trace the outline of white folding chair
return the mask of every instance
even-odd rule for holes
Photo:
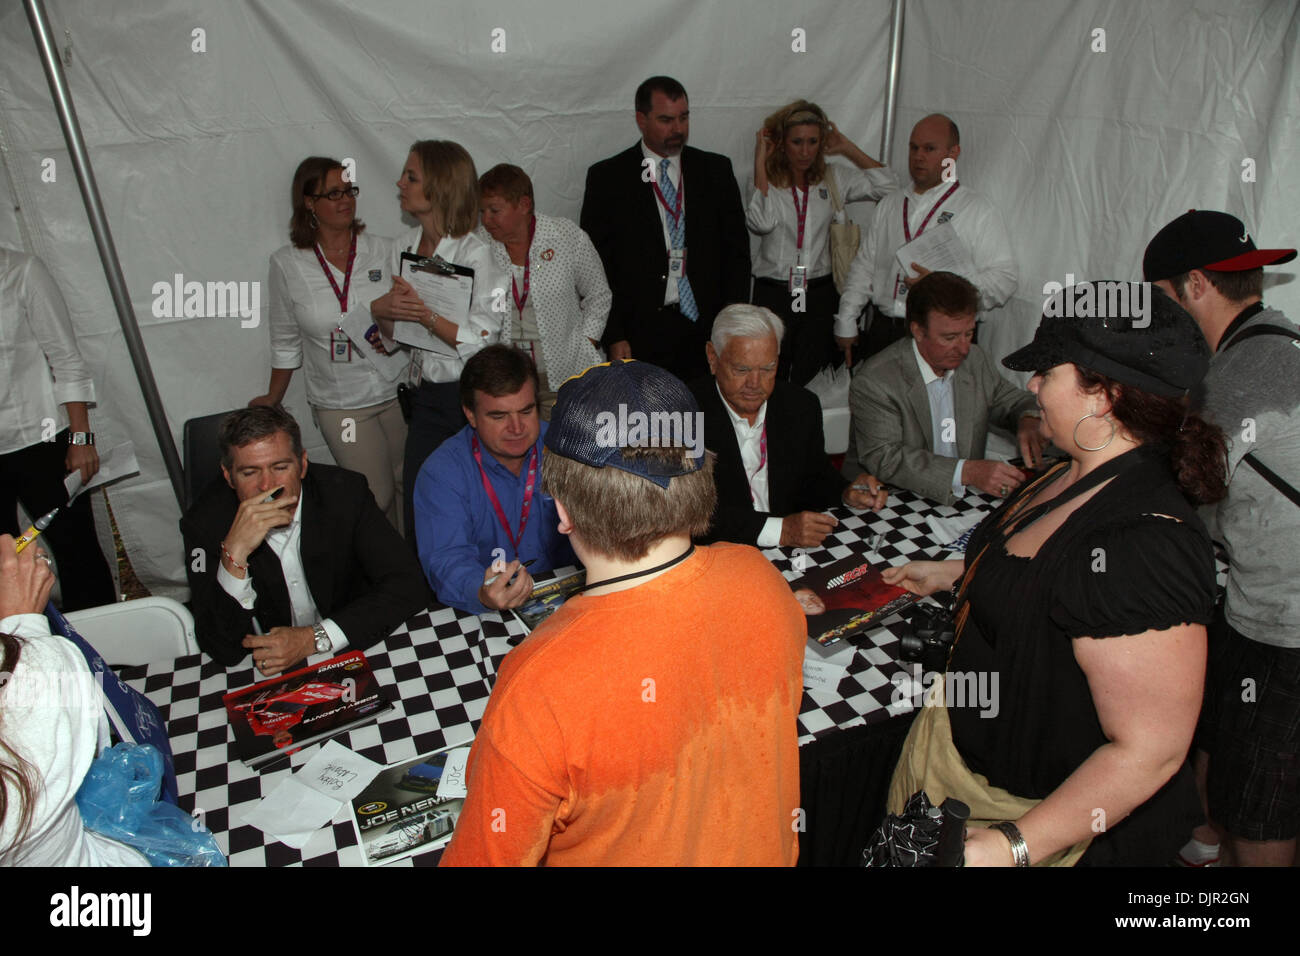
[[[164,597],[150,597],[76,611],[65,615],[74,628],[112,665],[137,665],[172,659],[198,652],[194,623],[191,613],[180,602]]]

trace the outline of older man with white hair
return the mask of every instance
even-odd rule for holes
[[[722,309],[715,320],[706,355],[712,375],[691,384],[705,419],[705,447],[716,456],[714,471],[718,502],[706,541],[724,540],[766,547],[818,547],[838,521],[824,510],[841,502],[853,508],[879,510],[888,494],[871,474],[861,474],[852,485],[836,472],[825,452],[821,409],[817,397],[802,387],[777,380],[779,345],[784,330],[782,321],[767,308],[739,303]]]

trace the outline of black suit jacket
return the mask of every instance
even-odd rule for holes
[[[848,482],[833,468],[825,451],[822,415],[819,399],[805,388],[778,380],[767,404],[766,417],[768,460],[769,512],[755,511],[734,428],[712,376],[694,381],[690,386],[704,415],[706,448],[715,455],[714,475],[718,501],[706,542],[722,540],[754,545],[765,521],[770,517],[784,517],[803,510],[820,511],[841,503],[841,495]]]
[[[378,508],[362,474],[332,466],[311,463],[302,483],[302,526],[299,545],[309,590],[322,618],[331,618],[341,627],[351,648],[363,648],[379,641],[414,614],[430,605],[432,596],[414,554]],[[264,631],[292,624],[291,604],[279,559],[265,541],[249,555],[248,566],[256,593],[254,610],[245,610],[222,588],[216,577],[221,558],[220,544],[232,524],[239,502],[233,490],[220,478],[210,484],[180,521],[198,643],[212,658],[228,666],[239,663],[249,652],[242,645],[256,615]]]
[[[655,335],[655,314],[663,304],[668,273],[668,257],[653,184],[642,179],[643,155],[639,142],[631,148],[588,168],[580,223],[599,252],[614,299],[601,343],[606,346],[626,338],[636,357],[639,345]],[[680,156],[685,185],[686,240],[687,248],[686,270],[700,313],[699,328],[707,339],[715,316],[724,305],[749,301],[750,263],[749,241],[739,189],[728,157],[685,146]]]

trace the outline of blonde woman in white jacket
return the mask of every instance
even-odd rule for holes
[[[605,360],[599,346],[613,298],[598,254],[586,233],[573,220],[535,214],[532,181],[520,167],[502,163],[485,173],[479,181],[482,229],[496,265],[511,274],[505,336],[514,346],[530,352],[538,369],[541,383],[540,402],[544,418],[548,418],[560,383]]]

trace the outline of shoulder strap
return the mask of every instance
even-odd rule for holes
[[[1286,327],[1269,324],[1258,324],[1246,328],[1234,335],[1220,350],[1222,352],[1226,351],[1246,339],[1260,335],[1280,335],[1288,337],[1296,342],[1300,342],[1300,333]]]
[[[1253,452],[1244,456],[1243,461],[1254,469],[1272,486],[1296,505],[1300,507],[1300,492],[1259,460]],[[1269,324],[1258,324],[1246,328],[1238,333],[1219,350],[1224,352],[1246,339],[1261,335],[1280,335],[1290,338],[1295,346],[1300,347],[1300,333],[1282,326]]]
[[[1253,468],[1271,485],[1278,491],[1298,506],[1300,506],[1300,492],[1260,461],[1252,452],[1243,457],[1243,461]]]
[[[829,162],[826,166],[826,180],[830,193],[833,209],[835,213],[841,212],[844,207],[833,166]]]

